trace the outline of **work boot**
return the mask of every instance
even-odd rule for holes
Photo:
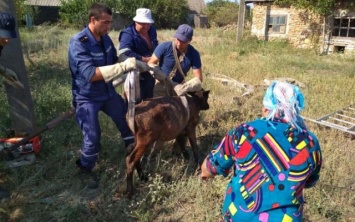
[[[90,189],[94,189],[98,188],[99,184],[99,180],[97,176],[90,170],[86,168],[81,165],[80,159],[79,158],[76,162],[76,164],[79,169],[79,177],[82,183],[86,188]]]
[[[4,200],[10,199],[10,192],[7,191],[7,190],[0,188],[0,202]]]

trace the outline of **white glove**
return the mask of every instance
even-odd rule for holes
[[[119,77],[124,74],[124,73],[137,68],[136,59],[134,58],[127,58],[125,61],[117,63],[113,65],[104,66],[98,67],[105,81],[106,82],[112,81],[111,80]]]
[[[125,82],[126,79],[129,72],[125,73],[122,75],[118,77],[113,79],[112,83],[115,88],[119,86],[120,85]]]
[[[146,63],[139,60],[136,60],[136,66],[137,70],[141,73],[144,72],[149,71],[149,67]],[[127,55],[123,54],[124,52],[129,51],[130,51],[130,50],[126,48],[126,49],[119,50],[118,55],[118,62],[123,62],[130,58],[134,58],[132,57],[128,57]]]
[[[13,82],[16,81],[18,81],[18,78],[16,73],[12,70],[4,67],[5,66],[0,65],[0,74],[4,76],[7,79]]]
[[[185,83],[176,85],[174,88],[174,90],[178,96],[184,95],[188,92],[194,92],[202,90],[201,81],[198,77],[195,77]]]

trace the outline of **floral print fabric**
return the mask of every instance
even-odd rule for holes
[[[275,119],[271,122],[264,119],[259,119],[248,123],[245,123],[231,130],[207,157],[206,167],[210,173],[227,176],[232,166],[234,170],[233,176],[227,187],[222,212],[224,218],[223,221],[257,221],[265,222],[276,221],[302,221],[302,206],[304,202],[302,193],[303,189],[314,186],[318,179],[321,166],[321,151],[317,139],[311,132],[304,130],[300,131],[281,119]]]

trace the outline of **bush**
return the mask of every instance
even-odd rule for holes
[[[228,1],[229,0],[214,0],[210,2],[207,5],[206,9],[204,10],[204,14],[206,14],[208,18],[209,24],[211,26],[221,27],[230,24],[236,24],[238,20],[238,14],[239,6],[237,3]]]
[[[62,5],[61,5],[60,9],[60,13],[61,23],[66,26],[78,28],[84,27],[83,26],[88,23],[88,11],[92,4],[96,2],[95,0],[61,0]],[[117,4],[115,0],[101,0],[100,2],[105,4],[109,6],[114,9],[116,5]]]
[[[159,28],[173,28],[177,27],[180,23],[186,23],[188,14],[188,9],[187,0],[176,1],[174,0],[102,0],[101,2],[106,4],[112,8],[114,13],[118,13],[126,18],[134,18],[137,8],[147,8],[151,9],[155,23],[154,25]],[[87,11],[90,7],[95,1],[91,0],[62,0],[62,5],[60,9],[60,15],[62,24],[69,26],[78,28],[84,26],[88,21]]]
[[[187,0],[182,0],[178,1],[174,0],[117,0],[117,10],[123,17],[128,18],[134,18],[137,8],[148,8],[152,11],[152,15],[154,20],[154,26],[158,28],[176,28],[179,24],[186,23],[189,11],[188,7]]]

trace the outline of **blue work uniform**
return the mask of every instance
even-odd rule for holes
[[[175,65],[175,60],[173,52],[172,43],[170,40],[169,42],[165,42],[158,45],[156,49],[154,50],[154,54],[159,60],[159,65],[162,71],[168,76],[169,76]],[[200,69],[202,65],[201,62],[200,54],[199,53],[193,46],[189,44],[187,50],[183,59],[180,63],[182,69],[185,75],[187,75],[187,72],[191,69],[189,68],[196,69]],[[172,79],[173,81],[178,83],[182,83],[184,79],[181,75],[177,68],[176,71]],[[180,56],[180,52],[177,52],[179,57]]]
[[[135,22],[121,31],[118,38],[119,42],[119,49],[124,49],[126,48],[131,49],[124,54],[130,57],[134,57],[138,60],[142,60],[142,57],[150,57],[153,53],[154,49],[157,47],[158,43],[157,36],[157,32],[155,28],[151,25],[148,32],[150,39],[152,47],[150,49],[145,39],[139,34],[135,28]],[[153,92],[155,80],[149,72],[144,72],[140,74],[140,81],[141,99],[143,100],[147,98],[153,98]]]
[[[71,38],[69,46],[69,65],[72,76],[72,85],[73,105],[76,109],[76,119],[83,133],[83,142],[81,150],[81,165],[90,170],[94,168],[97,157],[101,148],[101,130],[98,117],[98,112],[102,111],[106,114],[111,117],[121,134],[126,146],[134,142],[134,138],[129,128],[125,118],[127,110],[126,106],[121,96],[117,94],[111,80],[108,84],[104,80],[92,82],[90,81],[94,74],[96,67],[111,65],[117,62],[117,52],[111,39],[107,34],[101,37],[101,41],[96,41],[88,26]]]

